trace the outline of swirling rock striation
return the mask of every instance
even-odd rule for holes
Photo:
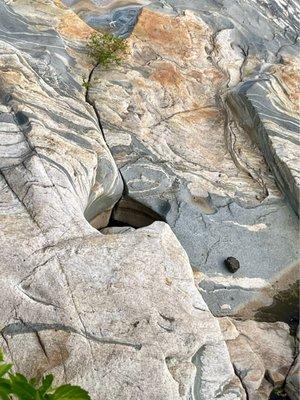
[[[99,227],[106,225],[111,209],[122,193],[122,185],[117,167],[104,141],[94,109],[85,100],[85,94],[81,86],[81,76],[91,71],[91,64],[87,62],[83,44],[91,30],[70,11],[63,8],[60,3],[41,0],[31,3],[19,0],[9,5],[0,1],[0,74],[1,78],[0,109],[1,132],[0,151],[0,228],[1,248],[0,271],[1,288],[0,315],[0,345],[17,370],[31,377],[54,372],[57,384],[68,382],[81,385],[89,391],[93,399],[155,400],[212,399],[236,400],[245,398],[245,392],[234,372],[217,320],[212,316],[195,285],[187,255],[165,222],[156,222],[149,227],[118,234],[101,234],[88,223],[87,218]],[[194,365],[192,357],[202,351],[200,358]]]
[[[272,304],[272,298],[260,292],[271,287],[281,276],[295,267],[298,257],[297,231],[298,221],[285,199],[285,194],[278,191],[275,182],[281,180],[280,189],[286,190],[286,196],[292,201],[294,194],[285,187],[295,188],[294,170],[298,148],[293,134],[282,130],[280,134],[289,145],[287,150],[277,143],[276,164],[274,168],[261,132],[257,130],[255,115],[249,115],[238,98],[239,88],[255,82],[257,87],[264,85],[263,70],[274,80],[285,66],[279,63],[284,52],[290,52],[291,57],[296,57],[296,2],[243,2],[178,1],[157,3],[143,8],[129,40],[131,51],[123,66],[107,71],[97,68],[92,75],[89,98],[101,117],[107,143],[122,174],[128,196],[156,212],[168,223],[187,252],[193,268],[204,273],[200,286],[205,298],[213,312],[219,315],[239,313],[245,303],[256,300],[257,307]],[[292,101],[294,95],[286,90],[281,98],[282,89],[273,87],[273,96],[269,101],[280,103],[289,127],[295,123],[285,96]],[[232,255],[240,262],[241,267],[233,278],[224,268],[223,260]],[[248,132],[250,122],[254,124],[255,133]],[[281,156],[286,159],[280,175]],[[281,72],[281,79],[286,80],[287,73]],[[286,289],[289,283],[284,281],[282,289]],[[275,176],[270,174],[269,164]]]

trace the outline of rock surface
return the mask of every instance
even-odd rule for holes
[[[286,377],[293,363],[296,349],[294,337],[290,336],[288,325],[282,322],[274,323],[267,323],[251,321],[237,321],[226,317],[219,319],[221,328],[229,350],[231,359],[236,373],[240,378],[242,385],[246,392],[248,400],[267,400],[274,387],[278,388],[282,387],[285,382]]]
[[[115,34],[119,36],[128,36],[134,27],[138,17],[140,10],[142,6],[151,3],[151,0],[142,0],[128,1],[110,0],[106,1],[100,0],[62,0],[62,2],[76,13],[89,25],[96,29]]]
[[[286,379],[285,389],[291,400],[298,400],[300,395],[300,369],[299,348],[299,339],[300,339],[299,335],[300,331],[298,329],[298,334],[296,340],[296,354],[294,362],[292,366]]]
[[[229,101],[240,117],[245,128],[259,146],[282,192],[286,194],[288,200],[298,215],[299,209],[300,163],[299,140],[299,105],[300,79],[299,58],[289,54],[285,55],[282,51],[276,56],[280,58],[280,64],[272,66],[258,77],[241,84],[231,93]]]
[[[104,128],[106,141],[123,176],[128,197],[151,209],[167,222],[187,252],[193,268],[203,271],[203,279],[200,284],[203,295],[211,310],[217,315],[236,314],[245,303],[256,301],[261,305],[270,305],[273,301],[266,294],[286,271],[295,268],[298,257],[297,231],[298,221],[283,195],[295,206],[297,179],[296,156],[299,150],[295,135],[296,96],[294,85],[289,80],[291,64],[278,64],[286,53],[295,62],[297,54],[295,13],[298,7],[296,3],[278,2],[245,2],[175,1],[159,3],[142,9],[129,41],[131,52],[123,66],[107,71],[97,68],[92,75],[89,99],[98,111]],[[256,120],[250,105],[246,107],[240,99],[243,86],[248,90],[244,96],[254,98],[249,91],[254,86],[261,90],[268,108],[267,99],[278,110],[270,109],[271,119],[263,118],[265,111],[261,108],[261,124]],[[229,255],[238,259],[243,266],[232,278],[222,263]],[[269,154],[273,145],[275,152],[276,166]],[[263,134],[257,128],[262,125],[266,127]],[[276,187],[275,180],[284,192],[280,193]],[[251,122],[256,133],[249,132]],[[270,174],[268,166],[272,169],[276,179]],[[279,106],[282,118],[278,120]],[[283,122],[286,129],[280,130]]]
[[[1,245],[0,345],[18,370],[31,377],[54,372],[57,384],[67,382],[83,385],[96,400],[215,400],[266,400],[272,388],[283,383],[288,373],[287,386],[291,394],[295,392],[294,342],[285,324],[219,319],[223,333],[195,285],[194,278],[200,275],[200,288],[214,314],[236,314],[251,317],[263,306],[262,316],[281,291],[294,284],[297,278],[297,221],[275,182],[296,209],[298,179],[295,136],[296,95],[289,71],[296,68],[295,18],[296,3],[281,1],[179,1],[159,2],[140,11],[148,2],[63,0],[92,26],[126,36],[133,30],[129,40],[131,51],[124,66],[105,71],[93,67],[86,54],[85,43],[92,29],[59,1],[0,1],[0,114],[1,130],[0,153],[0,233]],[[236,257],[242,266],[232,278],[224,269],[223,260],[230,255]],[[254,104],[259,90],[260,101],[272,108],[272,119]],[[86,93],[82,86],[83,75],[91,82],[91,89]],[[133,226],[109,226],[109,221],[126,223]],[[275,115],[280,108],[280,121]]]
[[[112,207],[121,195],[122,185],[117,168],[105,144],[94,110],[86,101],[81,85],[81,75],[89,73],[91,66],[84,59],[83,45],[90,30],[73,13],[50,1],[40,0],[33,3],[18,0],[9,4],[0,1],[1,34],[0,43],[1,110],[0,172],[0,231],[1,249],[0,272],[1,287],[0,304],[0,345],[17,370],[31,377],[51,373],[55,374],[57,384],[69,382],[81,385],[90,392],[92,399],[164,400],[211,399],[236,400],[245,398],[245,392],[235,374],[217,320],[212,316],[195,285],[187,255],[166,223],[156,222],[148,227],[119,234],[118,230],[101,234],[88,223],[86,218],[98,226],[105,226]]]

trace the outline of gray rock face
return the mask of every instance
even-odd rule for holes
[[[148,0],[125,1],[123,2],[116,0],[105,1],[99,0],[63,0],[61,2],[73,10],[90,26],[96,29],[108,32],[113,33],[119,36],[126,37],[131,33],[136,23],[141,7],[152,2]]]
[[[169,227],[163,222],[156,222],[148,227],[120,234],[106,230],[105,235],[92,228],[86,218],[98,226],[106,225],[105,219],[123,191],[118,170],[104,142],[95,113],[87,103],[80,85],[81,75],[88,72],[91,66],[84,60],[83,44],[91,30],[72,13],[49,1],[31,2],[13,1],[13,9],[3,2],[0,3],[1,28],[5,35],[0,37],[1,123],[0,159],[0,232],[1,248],[0,271],[1,291],[0,300],[0,345],[17,370],[31,377],[51,373],[56,375],[56,384],[67,382],[81,385],[90,392],[92,399],[155,400],[219,399],[236,400],[245,398],[244,390],[235,375],[217,320],[213,317],[195,285],[188,257]]]
[[[259,77],[241,84],[236,89],[230,96],[229,100],[232,106],[236,111],[249,133],[258,144],[261,149],[270,168],[274,175],[279,187],[286,195],[291,205],[297,214],[299,210],[299,192],[300,174],[299,151],[299,117],[298,102],[299,84],[298,61],[289,55],[279,66],[273,66],[268,73],[266,73]]]
[[[270,394],[273,389],[282,387],[292,364],[293,364],[296,347],[294,338],[289,333],[289,326],[281,322],[273,323],[269,323],[250,321],[238,321],[227,318],[219,318],[220,325],[229,350],[231,359],[236,373],[240,378],[242,384],[246,392],[248,400],[262,400],[269,399]]]
[[[129,40],[131,52],[123,66],[106,72],[97,67],[92,77],[89,98],[99,112],[105,132],[106,141],[122,174],[126,187],[126,195],[151,209],[167,222],[187,252],[192,266],[204,274],[200,284],[203,295],[212,311],[217,315],[236,314],[244,304],[259,298],[259,306],[272,304],[272,297],[264,296],[282,274],[294,267],[298,258],[297,230],[298,220],[281,193],[276,189],[275,179],[293,205],[296,194],[296,154],[298,150],[294,131],[285,130],[280,132],[281,142],[276,144],[276,166],[272,167],[261,132],[250,134],[248,124],[249,114],[238,99],[239,88],[254,84],[261,89],[265,83],[262,72],[267,69],[271,81],[280,75],[281,84],[273,88],[272,97],[268,102],[279,103],[288,127],[294,124],[295,116],[291,116],[290,104],[294,97],[293,91],[287,91],[289,65],[278,65],[284,50],[293,61],[296,56],[296,23],[294,18],[298,5],[285,2],[245,2],[241,5],[238,1],[211,2],[207,1],[195,2],[161,2],[144,8]],[[240,269],[232,278],[224,266],[223,260],[231,255],[240,261]],[[278,131],[279,127],[266,120],[264,123]],[[277,122],[276,110],[271,111],[273,120]],[[257,130],[255,115],[251,115],[251,120]],[[269,164],[276,178],[270,174]],[[268,131],[274,143],[276,138]],[[180,36],[180,42],[173,39]]]
[[[286,384],[285,389],[291,400],[297,400],[299,399],[300,391],[300,365],[299,356],[298,356],[295,362],[295,363],[290,371],[286,381]]]
[[[253,143],[249,126],[243,122],[240,109],[234,102],[240,94],[239,88],[257,73],[260,79],[263,67],[274,68],[283,47],[290,43],[289,57],[294,57],[294,2],[243,2],[179,1],[157,4],[140,12],[140,6],[149,2],[64,1],[92,25],[125,36],[135,27],[130,40],[131,52],[125,66],[107,71],[96,69],[91,80],[92,87],[88,94],[82,90],[82,75],[88,76],[92,68],[85,51],[86,39],[93,30],[59,2],[17,0],[9,4],[0,1],[1,36],[0,41],[0,232],[1,246],[0,345],[17,370],[31,377],[53,372],[57,384],[67,382],[83,385],[95,400],[258,400],[266,400],[272,387],[283,382],[294,360],[294,343],[285,324],[269,324],[250,321],[221,320],[223,333],[195,285],[194,278],[200,276],[200,289],[212,310],[221,315],[240,312],[244,303],[252,302],[247,315],[272,302],[274,293],[295,280],[297,221],[277,189],[259,148],[264,152],[261,142]],[[293,159],[284,164],[294,172],[283,174],[279,161],[272,172],[290,187],[296,180]],[[237,257],[241,267],[233,277],[224,270],[223,261],[228,256]],[[162,220],[137,230],[131,227],[106,227],[111,214],[113,219],[139,227],[164,218],[172,229]],[[286,381],[292,394],[295,390],[294,368]],[[100,114],[105,131],[104,141],[94,107]],[[118,167],[122,171],[126,196],[113,208],[124,192]],[[296,193],[282,185],[292,203]],[[284,157],[276,143],[276,160]],[[279,72],[268,69],[271,81]],[[273,161],[264,154],[270,166]],[[285,130],[284,136],[294,136]]]
[[[286,379],[285,389],[291,400],[298,400],[300,395],[300,370],[299,349],[299,328],[296,340],[296,348],[294,362],[292,366]]]
[[[1,114],[2,128],[1,167],[2,177],[12,189],[15,195],[32,216],[33,214],[38,222],[51,224],[49,215],[59,221],[60,208],[68,210],[69,218],[65,226],[57,226],[58,233],[72,227],[76,215],[84,212],[90,221],[101,212],[111,209],[122,193],[122,182],[117,168],[99,131],[98,121],[91,107],[85,102],[80,80],[84,69],[70,54],[72,50],[66,51],[64,42],[57,32],[61,29],[67,35],[64,24],[69,15],[60,18],[58,31],[45,27],[45,31],[41,32],[34,28],[34,22],[30,25],[1,2],[1,26],[6,38],[1,41]],[[79,34],[73,45],[82,45],[84,37],[88,28]],[[52,187],[58,205],[54,208],[47,189]],[[84,24],[79,19],[78,30]],[[36,182],[44,186],[43,191]]]

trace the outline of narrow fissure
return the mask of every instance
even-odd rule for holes
[[[146,206],[130,197],[126,193],[126,184],[119,168],[120,175],[123,181],[124,188],[123,191],[123,195],[113,208],[107,227],[129,227],[138,228],[147,226],[156,221],[163,221],[160,215],[156,213]],[[98,121],[98,124],[104,140],[109,151],[106,139],[99,111],[89,96],[89,91],[93,73],[98,66],[97,63],[90,72],[88,77],[85,98],[86,102],[92,106]]]
[[[249,400],[249,395],[248,390],[241,376],[240,375],[238,370],[234,364],[233,362],[232,367],[233,365],[234,372],[236,376],[239,380],[241,384],[241,385],[244,390],[246,396],[246,400]]]

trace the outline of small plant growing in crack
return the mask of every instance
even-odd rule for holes
[[[102,34],[97,32],[95,32],[90,35],[87,45],[88,49],[88,54],[97,64],[102,66],[107,67],[113,64],[119,65],[122,61],[128,49],[128,45],[126,40],[115,36],[111,34],[107,33]]]
[[[69,384],[62,385],[58,387],[54,387],[52,386],[54,378],[51,374],[44,377],[39,383],[37,379],[32,379],[28,380],[25,376],[19,373],[14,373],[10,372],[13,366],[14,365],[5,363],[2,351],[0,349],[0,398],[3,400],[16,400],[14,399],[23,400],[91,400],[89,394],[83,389],[78,386],[74,386]]]
[[[90,83],[88,79],[87,80],[86,76],[82,76],[82,86],[87,90],[89,89],[91,84]]]

